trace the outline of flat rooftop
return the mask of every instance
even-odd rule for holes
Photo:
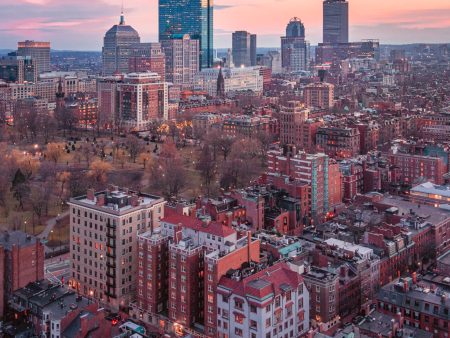
[[[426,205],[421,205],[407,201],[398,197],[391,196],[385,197],[380,201],[381,204],[390,205],[398,209],[398,216],[405,216],[409,215],[412,210],[417,216],[422,217],[425,221],[429,222],[434,225],[444,221],[450,218],[450,210],[435,207]]]
[[[69,199],[71,204],[80,205],[107,212],[119,214],[126,213],[129,211],[144,207],[149,207],[155,204],[164,202],[163,198],[159,196],[143,193],[133,191],[116,187],[98,192],[91,192],[86,195]]]

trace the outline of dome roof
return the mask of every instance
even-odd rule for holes
[[[286,36],[289,37],[305,37],[305,28],[303,24],[299,18],[295,17],[291,19],[286,28]]]

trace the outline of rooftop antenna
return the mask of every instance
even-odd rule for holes
[[[118,24],[123,25],[125,24],[124,13],[124,0],[122,0],[121,11],[120,19],[120,23]]]

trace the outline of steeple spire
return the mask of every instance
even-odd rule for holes
[[[122,1],[121,13],[119,25],[123,25],[125,24],[124,13],[124,4],[123,0]]]

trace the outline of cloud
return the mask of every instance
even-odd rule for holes
[[[229,9],[237,6],[233,5],[214,5],[214,10],[222,10]]]

